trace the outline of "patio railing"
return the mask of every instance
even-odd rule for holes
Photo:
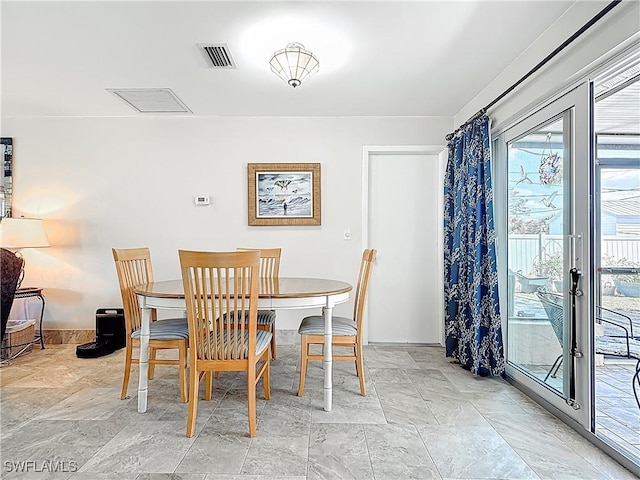
[[[533,272],[537,261],[562,250],[563,240],[563,235],[539,234],[510,234],[508,245],[508,260],[509,268],[515,272],[520,272],[526,275]],[[607,257],[619,261],[623,259],[633,262],[640,262],[640,238],[628,238],[616,236],[602,238],[601,251],[603,258]]]

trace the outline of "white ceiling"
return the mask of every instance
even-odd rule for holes
[[[2,90],[2,116],[141,116],[107,90],[118,88],[171,88],[196,116],[453,116],[503,70],[572,5],[574,1],[475,1],[425,1],[399,2],[338,1],[252,2],[241,1],[43,2],[2,2]],[[268,70],[269,55],[292,41],[302,43],[320,59],[320,72],[294,90]],[[211,69],[197,47],[198,43],[228,43],[238,69]]]

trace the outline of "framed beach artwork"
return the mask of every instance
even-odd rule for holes
[[[321,225],[320,204],[320,163],[249,163],[248,168],[248,222],[250,226],[289,225]]]

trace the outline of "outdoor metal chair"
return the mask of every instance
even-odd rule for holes
[[[545,288],[539,287],[536,293],[546,313],[552,328],[561,346],[564,347],[563,338],[564,329],[563,318],[563,296],[549,292]],[[560,354],[556,359],[552,365],[544,379],[544,383],[548,380],[549,376],[555,377],[562,363],[563,354]]]
[[[596,306],[596,323],[605,323],[625,333],[617,335],[609,333],[596,337],[596,353],[637,359],[635,372],[632,378],[632,385],[636,401],[640,409],[640,338],[634,336],[633,320],[628,316],[602,306]],[[563,296],[546,291],[544,288],[539,288],[536,293],[546,313],[555,334],[562,346],[563,344]],[[550,375],[554,379],[562,363],[563,354],[560,354],[551,367],[544,380],[546,382]]]

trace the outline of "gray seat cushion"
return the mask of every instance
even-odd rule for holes
[[[257,319],[257,325],[270,325],[274,323],[276,318],[276,312],[273,310],[258,310]]]
[[[325,321],[323,316],[310,316],[303,319],[297,333],[303,335],[324,335],[324,329]],[[333,335],[353,336],[357,334],[357,326],[355,321],[349,318],[332,316],[332,331]]]
[[[243,343],[245,348],[244,347],[242,354],[242,358],[246,358],[248,344],[249,332],[245,330],[243,335],[244,339],[238,335],[238,339],[234,339],[235,335],[234,331],[229,332],[223,330],[222,334],[226,344],[230,334],[231,338],[229,343],[235,345],[238,351]],[[255,354],[259,356],[270,344],[272,338],[272,334],[265,330],[257,330],[256,339],[256,349]],[[217,348],[221,349],[220,338],[220,332],[218,332],[218,337]],[[212,340],[213,338],[213,331],[212,333]]]
[[[275,322],[276,316],[276,312],[273,310],[258,310],[257,315],[257,325],[271,325]],[[233,320],[235,312],[231,312],[230,316]],[[226,313],[223,317],[224,321],[226,321],[227,315]]]
[[[150,327],[150,340],[174,340],[187,339],[189,338],[187,318],[173,318],[171,319],[164,319],[151,322]],[[131,333],[131,338],[140,339],[140,328]]]

